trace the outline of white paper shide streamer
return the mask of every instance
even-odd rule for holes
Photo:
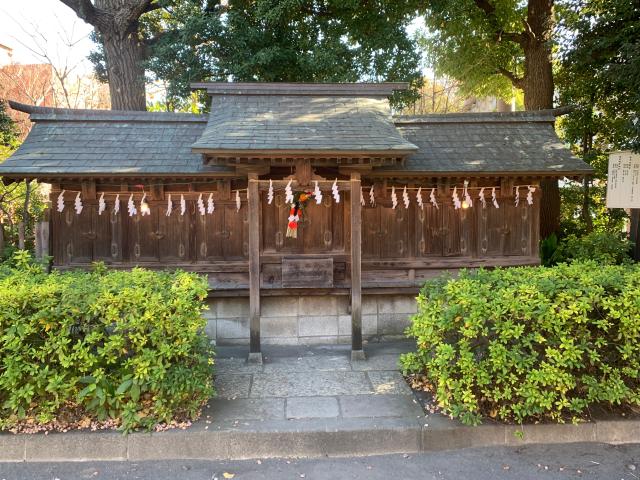
[[[140,205],[141,216],[150,215],[150,208],[146,200],[146,193],[145,191],[141,200]]]
[[[185,195],[181,195],[180,202],[180,215],[184,215],[186,211],[186,202],[184,196]]]
[[[271,205],[273,201],[274,197],[274,194],[273,183],[271,179],[269,181],[269,187],[267,197],[268,204]]]
[[[478,196],[482,205],[482,208],[486,208],[486,200],[484,192],[485,188],[483,187],[482,187],[479,192]]]
[[[294,198],[291,186],[292,182],[290,179],[285,188],[285,203],[292,204],[293,204],[294,200]]]
[[[104,199],[104,192],[102,192],[99,198],[98,207],[98,215],[102,215],[106,208],[106,203]]]
[[[172,197],[171,199],[171,194],[168,194],[167,201],[167,205],[166,216],[170,216],[172,212],[173,208]]]
[[[374,206],[375,204],[375,197],[374,186],[372,185],[369,192],[369,201],[371,206]]]
[[[528,188],[528,192],[526,198],[528,205],[533,205],[533,193],[535,192],[536,188],[529,185]]]
[[[202,195],[200,193],[197,202],[197,207],[201,216],[204,216],[206,213],[206,211]]]
[[[316,204],[321,204],[323,196],[318,184],[318,181],[314,181],[315,184],[314,188],[313,195],[316,201]]]
[[[235,199],[236,203],[237,211],[240,211],[241,207],[241,201],[240,194],[238,190],[236,190],[236,194]]]
[[[452,200],[454,205],[454,209],[460,209],[462,205],[457,191],[457,187],[454,187],[452,195]]]
[[[57,198],[57,211],[59,212],[63,212],[64,208],[64,196],[65,190],[62,190],[58,197]]]
[[[431,204],[437,209],[439,209],[439,205],[438,205],[435,193],[435,188],[433,188],[431,189],[430,198],[429,196]]]
[[[496,195],[496,191],[495,187],[493,187],[491,197],[493,205],[495,208],[499,208],[499,206]]]
[[[127,206],[129,216],[132,216],[137,215],[137,211],[133,198],[133,194],[131,194],[128,201]]]
[[[76,213],[76,214],[80,214],[82,212],[83,206],[80,192],[78,192],[75,199],[74,205]]]
[[[396,208],[398,203],[397,196],[395,189],[395,186],[392,186],[391,201],[392,199],[392,208],[394,209]]]
[[[419,187],[417,192],[416,195],[416,201],[421,210],[422,209],[425,208],[424,207],[421,189],[421,187]]]
[[[120,198],[119,194],[117,194],[115,199],[113,212],[117,215],[119,213],[120,209]]]
[[[360,200],[361,206],[365,206],[366,204],[364,197],[363,190],[362,186],[360,189]]]
[[[466,179],[464,182],[464,190],[463,190],[465,201],[465,202],[469,208],[473,206],[473,202],[471,197],[468,191],[468,185],[469,183]]]
[[[340,196],[337,183],[337,179],[333,181],[332,188],[332,195],[336,203],[340,203]]]
[[[213,214],[215,209],[215,207],[213,199],[213,195],[214,194],[210,193],[207,202],[207,214]]]
[[[410,205],[410,201],[406,186],[404,186],[402,197],[403,197],[403,202],[406,210],[407,209],[408,209]]]
[[[515,206],[517,207],[519,204],[520,200],[520,196],[519,187],[516,186],[515,189]]]

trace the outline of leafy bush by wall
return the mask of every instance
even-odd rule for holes
[[[205,323],[201,315],[207,290],[206,279],[186,272],[155,272],[139,269],[128,271],[106,271],[103,267],[94,271],[44,274],[23,260],[17,268],[0,276],[0,429],[9,429],[28,418],[38,424],[45,424],[73,410],[98,420],[115,419],[125,431],[140,427],[150,428],[158,423],[194,417],[202,405],[212,394],[213,352],[203,331]]]
[[[631,262],[630,252],[631,243],[622,232],[618,233],[596,231],[582,236],[570,235],[560,241],[553,235],[543,240],[540,247],[541,260],[544,265],[549,266],[564,262],[583,261],[592,260],[601,264],[619,264]]]
[[[592,262],[576,262],[550,268],[530,267],[462,272],[458,279],[437,279],[426,283],[418,298],[418,311],[406,333],[417,341],[417,352],[404,355],[401,360],[405,373],[424,373],[439,404],[444,410],[468,424],[478,424],[484,416],[518,423],[531,420],[563,421],[584,415],[589,406],[597,404],[640,406],[640,265],[605,266]]]

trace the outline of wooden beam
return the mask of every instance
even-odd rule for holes
[[[248,361],[252,363],[262,363],[261,345],[260,338],[260,229],[261,225],[260,212],[260,201],[258,185],[258,175],[255,173],[248,173],[248,212],[249,224],[248,228],[249,242],[249,276],[250,298],[250,349]]]
[[[352,360],[362,360],[365,358],[362,344],[362,317],[361,264],[361,237],[362,223],[360,198],[361,178],[359,172],[351,172],[350,188],[351,242],[351,302],[352,336]]]

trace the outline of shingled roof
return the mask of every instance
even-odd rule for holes
[[[319,158],[350,156],[385,155],[394,158],[395,166],[374,167],[372,174],[451,175],[459,174],[476,175],[512,174],[575,176],[593,173],[591,167],[572,155],[556,136],[553,125],[555,118],[551,111],[503,113],[469,113],[390,118],[386,97],[396,85],[301,85],[235,84],[230,85],[205,84],[213,97],[211,115],[168,113],[53,109],[10,103],[13,108],[29,113],[35,125],[21,147],[0,166],[0,175],[13,178],[71,176],[213,176],[234,174],[236,170],[223,164],[207,166],[201,154],[249,156],[253,152],[272,153],[276,156],[297,152]],[[299,93],[291,96],[290,91],[296,87]]]
[[[410,117],[395,117],[394,121],[397,128],[407,139],[418,146],[419,150],[408,157],[400,167],[383,167],[378,169],[387,172],[393,170],[442,174],[458,172],[462,173],[489,174],[520,173],[550,175],[580,175],[593,173],[593,169],[577,157],[560,141],[555,132],[553,110],[535,112],[473,113],[438,114]]]
[[[207,119],[206,115],[154,112],[139,112],[96,110],[74,110],[37,107],[10,102],[12,108],[29,113],[31,119],[35,124],[25,141],[12,156],[0,165],[0,175],[9,176],[104,175],[193,175],[232,172],[231,168],[220,166],[204,166],[201,155],[191,152],[191,146],[203,132]]]
[[[205,88],[212,96],[211,111],[207,126],[199,140],[193,146],[193,150],[215,156],[228,157],[260,155],[329,154],[340,156],[402,156],[417,150],[416,146],[405,139],[393,125],[387,96],[397,89],[407,89],[407,84],[364,84],[356,86],[352,84],[228,84],[194,84],[199,88]]]

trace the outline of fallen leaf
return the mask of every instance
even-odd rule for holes
[[[224,478],[227,479],[231,479],[235,477],[235,474],[230,473],[226,472],[224,472],[223,475]]]

